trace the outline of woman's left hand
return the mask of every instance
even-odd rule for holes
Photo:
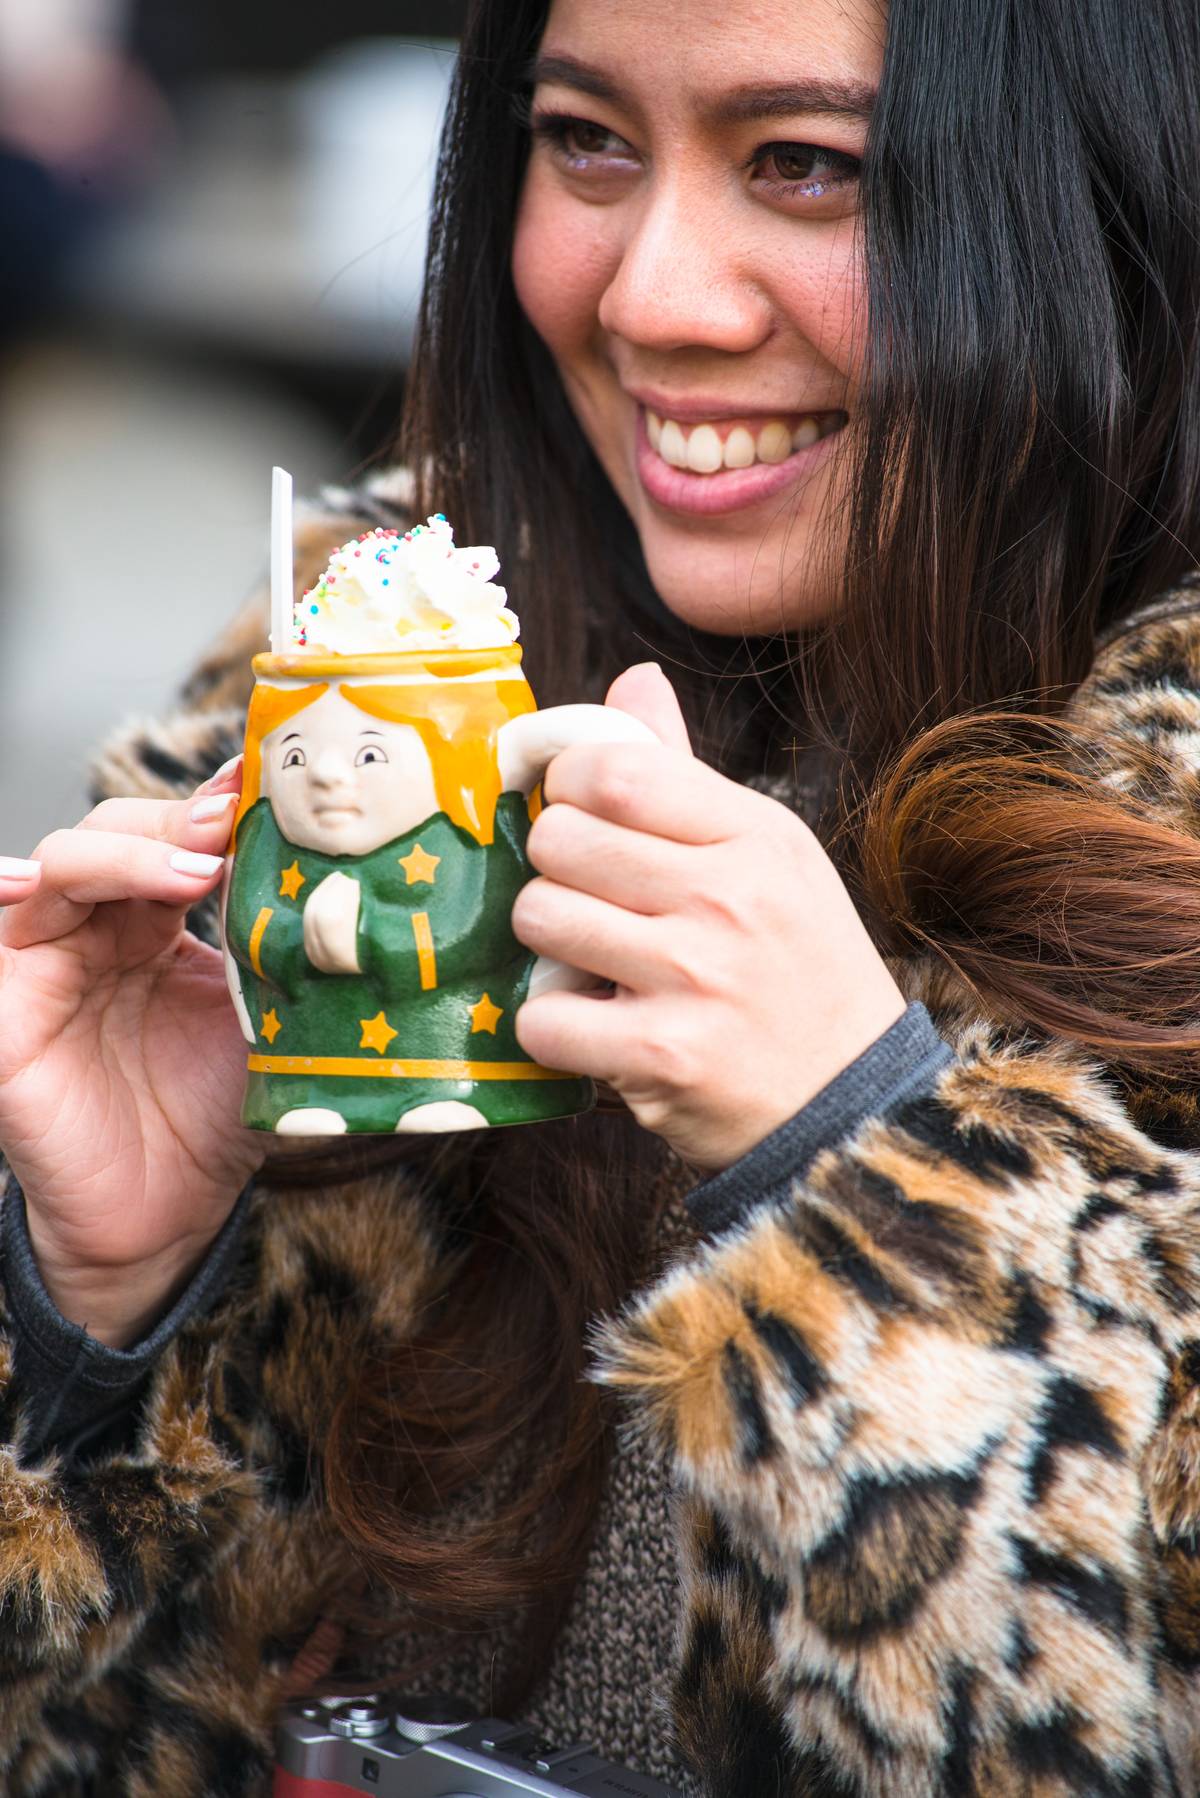
[[[614,994],[553,991],[524,1002],[515,1019],[518,1041],[541,1064],[592,1076],[613,1086],[643,1126],[660,1135],[689,1163],[708,1172],[728,1166],[794,1114],[904,1013],[905,999],[877,951],[833,865],[810,829],[781,803],[730,780],[694,757],[673,688],[655,663],[627,669],[608,690],[607,702],[644,719],[661,744],[582,744],[569,747],[551,761],[542,784],[547,804],[531,827],[526,850],[538,874],[521,889],[513,909],[513,932],[526,947],[617,983]]]

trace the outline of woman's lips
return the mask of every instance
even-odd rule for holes
[[[670,465],[652,448],[647,431],[645,407],[638,404],[636,418],[636,466],[639,479],[649,498],[666,509],[698,516],[711,516],[745,509],[779,495],[809,473],[826,456],[841,430],[832,431],[813,444],[795,451],[778,463],[758,462],[747,468],[723,469],[713,473],[699,474]]]

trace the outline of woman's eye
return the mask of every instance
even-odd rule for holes
[[[387,763],[388,759],[385,752],[379,747],[375,745],[368,745],[359,749],[355,758],[355,766],[359,767],[375,763]]]
[[[583,155],[601,154],[623,143],[615,134],[601,126],[585,120],[567,121],[562,139],[568,149]]]
[[[596,122],[570,115],[535,110],[531,120],[531,128],[535,138],[547,143],[556,159],[568,172],[586,174],[628,170],[637,161],[632,147],[614,131]]]
[[[795,198],[813,201],[852,189],[858,181],[861,165],[858,159],[847,154],[807,144],[786,142],[765,145],[756,152],[752,165],[753,173],[781,199]]]
[[[283,768],[302,767],[306,765],[306,758],[304,752],[298,748],[292,748],[285,753],[282,764]]]

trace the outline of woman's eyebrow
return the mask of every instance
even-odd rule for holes
[[[622,97],[616,85],[598,71],[585,64],[565,55],[545,55],[534,58],[526,73],[526,79],[532,87],[542,83],[555,83],[571,86],[596,98],[612,102],[618,102]]]
[[[717,124],[741,123],[761,118],[777,118],[806,113],[857,123],[870,122],[878,91],[868,83],[813,77],[780,84],[744,86],[727,90],[700,102],[700,111]],[[592,67],[564,54],[540,55],[530,66],[527,77],[531,84],[556,83],[571,86],[596,98],[615,103],[625,99],[616,83]]]
[[[716,96],[704,109],[716,123],[739,123],[761,118],[776,118],[805,113],[860,123],[871,121],[878,91],[867,83],[816,78],[807,78],[792,83],[736,88]]]

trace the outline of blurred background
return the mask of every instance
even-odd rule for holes
[[[196,658],[267,572],[270,469],[276,461],[293,470],[299,494],[354,475],[388,443],[397,417],[419,288],[432,168],[463,6],[452,0],[339,0],[338,6],[298,8],[278,0],[0,0],[0,854],[27,855],[47,829],[75,822],[85,807],[87,754],[111,727],[161,710]]]

